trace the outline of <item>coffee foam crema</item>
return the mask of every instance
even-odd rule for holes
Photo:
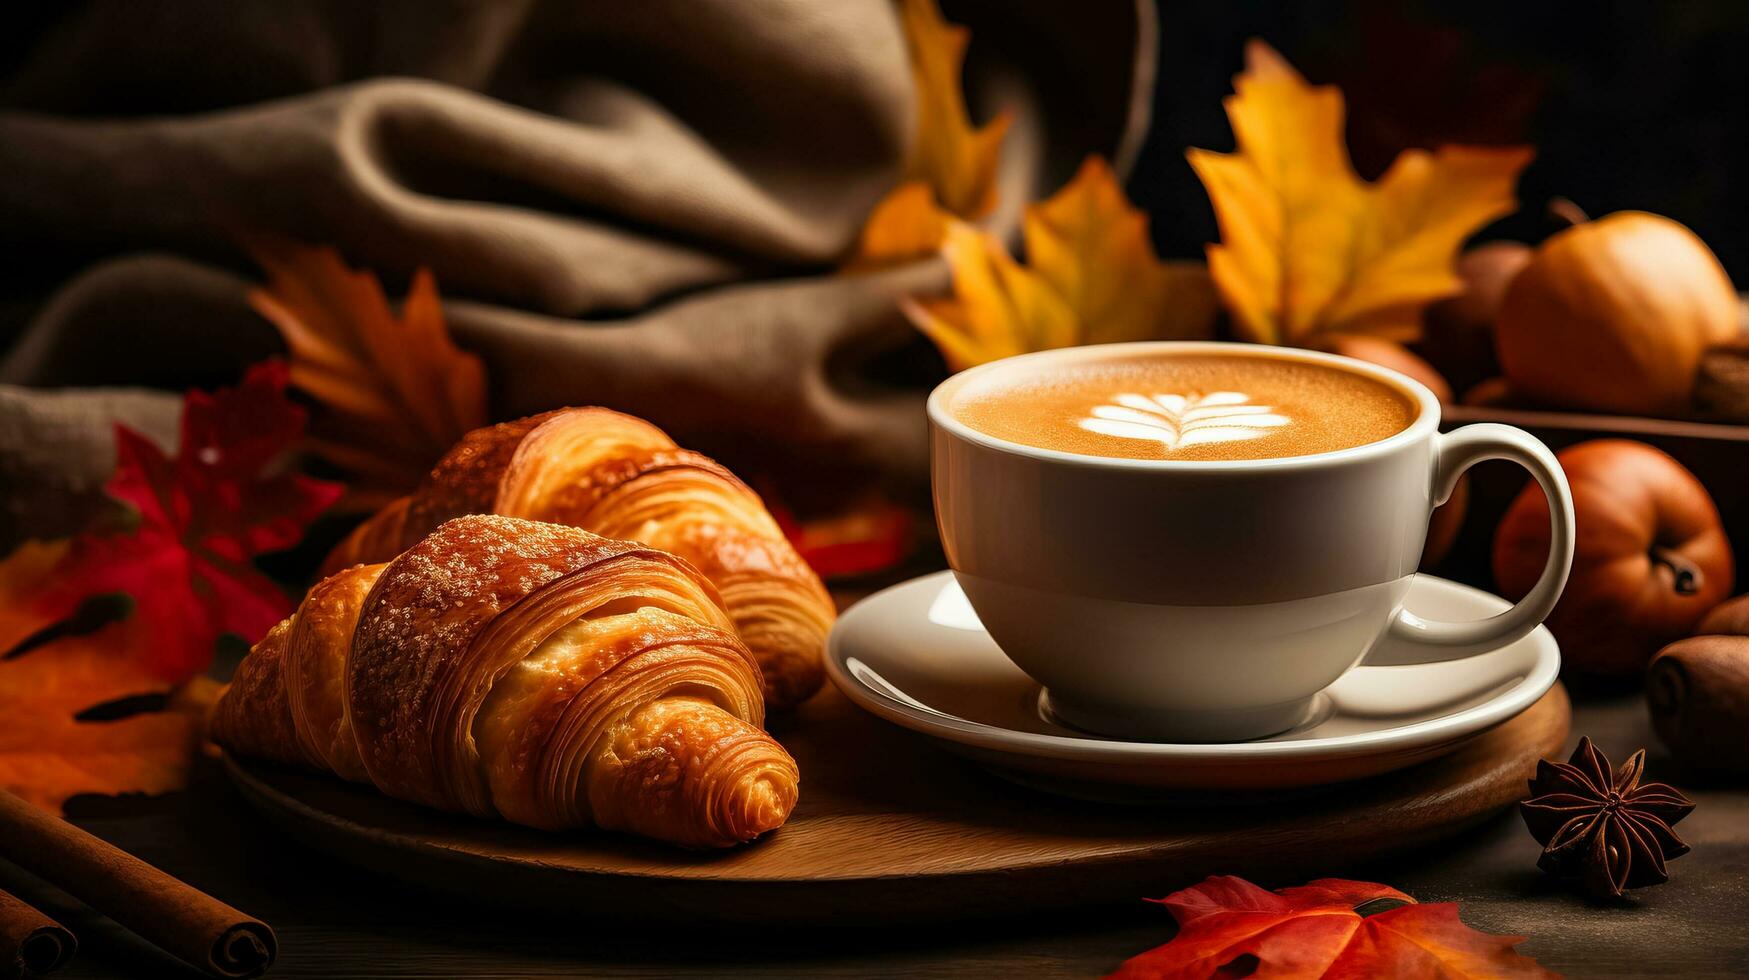
[[[1268,459],[1332,452],[1384,439],[1408,427],[1418,412],[1413,398],[1395,386],[1355,371],[1307,360],[1232,354],[1153,354],[1000,369],[962,389],[947,407],[951,415],[973,429],[1006,441],[1076,454],[1133,459],[1188,460]]]

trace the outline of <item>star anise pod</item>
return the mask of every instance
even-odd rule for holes
[[[1530,781],[1531,797],[1519,806],[1530,833],[1545,847],[1537,866],[1564,878],[1575,879],[1589,895],[1599,899],[1620,898],[1624,890],[1667,882],[1666,862],[1691,850],[1670,828],[1693,810],[1695,804],[1671,786],[1661,783],[1640,784],[1645,754],[1643,748],[1613,772],[1608,758],[1585,736],[1567,763],[1539,762],[1535,778]]]

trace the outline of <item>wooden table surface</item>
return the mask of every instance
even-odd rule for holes
[[[446,900],[336,864],[264,825],[211,764],[189,791],[153,800],[77,800],[71,814],[78,824],[274,925],[282,952],[273,977],[771,976],[776,977],[1094,977],[1171,936],[1168,914],[1133,895],[1112,895],[1110,906],[1071,915],[892,930],[857,929],[700,929],[682,921],[654,922],[640,930],[593,922],[587,909],[553,909],[551,917],[533,920]],[[1464,836],[1389,866],[1329,867],[1323,873],[1386,882],[1426,901],[1458,901],[1465,921],[1486,931],[1529,935],[1521,950],[1569,976],[1711,977],[1749,974],[1749,787],[1708,787],[1686,778],[1654,748],[1650,777],[1675,781],[1699,802],[1698,810],[1677,828],[1695,851],[1672,863],[1672,883],[1638,892],[1623,907],[1596,907],[1549,884],[1534,867],[1538,849],[1514,813],[1505,813]],[[16,868],[0,866],[0,885],[30,894],[81,936],[82,948],[66,977],[154,976],[170,964],[137,940],[22,877]],[[1573,733],[1592,735],[1613,758],[1651,741],[1643,707],[1636,698],[1578,699]],[[1161,880],[1159,895],[1189,882]],[[987,778],[968,767],[967,778]]]

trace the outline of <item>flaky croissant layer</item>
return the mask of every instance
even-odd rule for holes
[[[650,423],[602,408],[571,408],[472,431],[439,462],[416,493],[388,506],[362,525],[330,555],[326,568],[333,571],[356,563],[388,561],[445,520],[466,514],[489,513],[571,525],[609,537],[635,540],[686,559],[716,586],[735,629],[761,665],[766,703],[775,710],[792,707],[817,691],[823,682],[822,650],[836,611],[822,583],[786,539],[758,496],[726,469],[701,454],[682,449]]]
[[[722,847],[752,839],[782,824],[796,803],[799,775],[792,757],[764,731],[759,670],[708,580],[687,563],[661,551],[563,526],[489,515],[449,520],[392,562],[344,569],[316,586],[293,616],[257,644],[214,709],[213,738],[231,751],[329,771],[413,802],[555,830],[598,826],[694,847]]]

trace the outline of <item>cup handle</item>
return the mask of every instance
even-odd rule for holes
[[[1369,666],[1396,666],[1450,661],[1492,650],[1525,636],[1543,622],[1558,601],[1569,574],[1574,551],[1575,519],[1568,481],[1553,453],[1536,438],[1518,428],[1492,423],[1471,424],[1437,438],[1437,458],[1434,482],[1437,504],[1446,502],[1461,475],[1470,467],[1486,459],[1509,459],[1528,469],[1549,501],[1551,540],[1549,555],[1536,585],[1512,607],[1486,619],[1456,623],[1425,620],[1401,608],[1386,631],[1361,662]]]

